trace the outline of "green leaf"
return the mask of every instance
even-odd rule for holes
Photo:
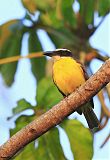
[[[15,56],[20,54],[21,48],[22,39],[23,33],[22,29],[23,27],[22,21],[18,20],[12,20],[14,21],[10,21],[2,25],[0,29],[1,29],[0,32],[1,37],[0,38],[0,58],[5,58]],[[13,82],[14,81],[14,77],[16,70],[17,66],[17,62],[13,62],[15,63],[12,63],[0,65],[0,71],[2,74],[6,84],[10,86]]]
[[[110,0],[102,0],[98,1],[98,8],[100,16],[105,16],[106,14],[110,12]]]
[[[32,71],[37,80],[38,81],[45,76],[45,69],[46,61],[46,57],[41,57],[37,58],[31,59],[32,69]],[[31,31],[33,32],[30,32],[28,43],[29,43],[29,51],[30,53],[35,52],[42,51],[42,47],[38,37],[36,33],[36,31]]]
[[[65,28],[63,27],[69,24],[71,25],[73,26],[71,27],[76,26],[76,21],[75,16],[73,11],[72,6],[74,0],[68,0],[70,1],[66,0],[65,1],[61,0],[57,0],[54,8],[47,9],[46,12],[47,13],[42,13],[40,17],[43,23],[44,23],[55,28],[62,28],[60,27]]]
[[[0,56],[1,58],[1,53],[2,51],[1,50],[5,44],[8,38],[11,39],[10,37],[13,33],[12,30],[12,26],[17,25],[19,24],[19,20],[13,20],[9,21],[0,26]],[[3,53],[6,54],[6,53],[7,52]]]
[[[75,160],[80,160],[78,159],[85,160],[91,160],[93,155],[93,140],[92,135],[89,130],[82,125],[78,120],[65,120],[64,123],[61,124],[61,126],[66,132],[68,136],[70,143],[71,149],[73,153],[74,157]]]
[[[94,13],[95,5],[95,1],[93,0],[87,0],[81,1],[83,0],[78,0],[80,4],[80,13],[83,19],[84,23],[88,24],[92,24],[93,23]]]
[[[14,108],[13,109],[13,113],[16,114],[17,114],[27,109],[34,109],[32,105],[24,99],[22,99],[17,102],[17,106]]]
[[[56,35],[49,33],[48,34],[48,35],[55,46],[57,48],[61,48],[64,44],[64,39],[63,41],[61,37],[61,39],[56,36]]]
[[[78,45],[78,38],[74,35],[69,30],[65,28],[62,28],[58,29],[53,29],[51,33],[50,31],[48,34],[53,43],[55,44],[56,48],[65,48],[69,49],[68,46],[73,46],[73,47]]]
[[[97,0],[99,1],[91,0],[87,0],[81,1],[83,0],[78,0],[78,1],[80,5],[80,13],[83,19],[84,23],[88,25],[89,24],[93,24],[94,20],[94,13],[97,12],[98,12],[100,16],[105,16],[108,12],[109,14],[110,8],[110,0],[104,0],[106,1],[102,0]]]
[[[64,23],[66,24],[70,24],[72,28],[73,27],[76,27],[76,20],[75,15],[73,11],[72,5],[73,5],[74,0],[68,0],[70,1],[66,0],[57,0],[62,2],[60,3],[61,5],[62,16],[64,17]]]
[[[10,57],[15,56],[20,54],[21,48],[22,38],[23,34],[19,31],[18,32],[13,34],[8,40],[6,43],[6,45],[4,51],[6,51],[6,53],[3,53],[2,51],[2,59],[3,57],[3,56],[8,57]],[[14,79],[14,76],[16,72],[18,62],[12,62],[14,63],[5,64],[1,65],[0,69],[0,73],[1,72],[6,84],[9,86],[13,83]]]
[[[59,139],[58,129],[56,128],[55,128],[51,130],[42,136],[38,139],[38,148],[35,148],[34,142],[31,143],[26,146],[22,151],[22,152],[15,157],[15,160],[19,160],[23,159],[23,160],[27,159],[25,160],[30,160],[31,157],[31,160],[44,160],[42,159],[49,160],[55,160],[59,159],[62,160],[66,160],[66,157],[65,159],[64,154],[61,147]]]
[[[36,96],[37,101],[37,105],[45,109],[48,109],[59,102],[62,98],[62,96],[59,92],[58,90],[53,83],[52,79],[50,78],[46,78],[48,77],[44,78],[39,82],[37,89],[37,98]]]
[[[31,160],[29,159],[33,160],[37,160],[38,155],[36,153],[35,143],[33,142],[29,144],[24,148],[24,149],[20,151],[21,152],[17,154],[16,157],[13,158],[16,160]]]
[[[14,35],[13,34],[9,34],[9,36],[7,36],[7,37],[0,48],[0,58],[4,58],[8,56],[7,55],[9,51],[9,49],[13,42]],[[0,65],[0,67],[1,67],[1,66]]]
[[[58,28],[63,27],[63,21],[62,20],[58,18],[56,10],[56,8],[52,10],[52,9],[48,10],[48,12],[44,13],[43,12],[40,16],[40,20],[46,25],[51,26],[54,28]]]
[[[60,144],[59,137],[58,129],[57,128],[53,128],[55,129],[52,129],[48,132],[46,133],[38,139],[39,144],[37,150],[36,149],[37,160],[44,160],[42,159],[49,160],[65,160],[66,158],[65,159],[64,154],[63,152]]]
[[[63,27],[63,24],[62,17],[59,16],[59,10],[57,6],[60,6],[58,5],[57,5],[57,1],[53,0],[45,0],[43,3],[39,0],[36,0],[36,4],[38,5],[39,4],[39,10],[41,11],[40,14],[39,19],[40,17],[40,22],[41,20],[43,24],[54,27],[54,28],[58,28]],[[39,3],[37,2],[39,1]]]

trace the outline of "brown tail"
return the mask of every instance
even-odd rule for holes
[[[98,128],[100,124],[100,122],[98,120],[96,115],[93,110],[91,106],[86,106],[82,108],[82,111],[85,117],[87,122],[90,129]]]

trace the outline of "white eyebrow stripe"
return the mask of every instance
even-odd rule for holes
[[[66,51],[70,52],[70,50],[66,49],[57,49],[54,51]]]

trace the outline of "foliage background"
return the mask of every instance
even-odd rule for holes
[[[39,63],[39,60],[34,59],[30,62],[32,62],[33,66],[32,70],[34,74],[34,77],[31,71],[31,66],[29,60],[23,60],[19,62],[16,74],[14,83],[12,85],[10,84],[14,81],[13,76],[15,71],[13,65],[16,66],[16,64],[11,64],[0,67],[1,72],[4,77],[5,84],[1,77],[1,96],[0,94],[1,106],[0,108],[1,112],[1,123],[0,128],[1,137],[5,139],[1,143],[7,139],[8,135],[8,129],[14,125],[13,121],[17,118],[16,122],[17,126],[15,130],[11,130],[11,134],[15,133],[19,129],[33,119],[33,116],[23,116],[25,114],[32,114],[32,110],[29,110],[34,108],[30,105],[36,106],[36,101],[34,97],[36,96],[36,81],[35,77],[38,76],[39,86],[37,92],[37,103],[38,107],[34,109],[35,113],[40,114],[38,110],[41,105],[43,110],[42,112],[50,107],[54,104],[52,103],[57,103],[61,97],[55,88],[53,93],[53,85],[48,87],[48,81],[51,83],[49,78],[39,81],[44,75],[44,71],[37,71],[38,65],[45,65],[45,58],[42,62],[44,63]],[[9,19],[5,19],[9,13],[11,19],[22,19],[20,22],[15,20],[8,24],[11,26],[11,30],[14,35],[9,36],[11,34],[5,31],[3,35],[4,39],[10,36],[9,41],[7,42],[3,40],[1,42],[5,42],[4,44],[7,45],[2,50],[1,58],[15,55],[20,53],[21,49],[22,56],[23,55],[29,52],[39,51],[43,49],[46,50],[51,50],[55,48],[53,44],[47,36],[45,32],[40,29],[37,31],[38,37],[35,36],[35,30],[33,33],[33,29],[29,29],[29,34],[25,33],[23,37],[22,44],[22,48],[19,47],[21,43],[22,33],[25,31],[20,31],[22,27],[22,22],[25,15],[25,11],[19,0],[17,2],[20,7],[19,7],[11,0],[10,4],[5,0],[4,4],[4,8],[6,16],[3,21],[3,16],[1,16],[1,25]],[[47,153],[44,153],[42,146],[42,145],[47,137],[42,138],[39,141],[39,147],[42,148],[37,150],[36,154],[42,156],[41,153],[42,153],[46,154],[48,160],[52,156],[57,159],[55,152],[62,156],[61,159],[64,159],[64,156],[61,147],[52,149],[51,146],[52,146],[51,142],[51,136],[55,134],[56,140],[55,138],[54,145],[56,141],[59,147],[58,132],[56,128],[55,131],[50,132],[50,135],[46,135],[50,141],[46,142],[47,144],[47,148],[51,148]],[[94,143],[95,141],[95,152],[99,150],[99,154],[94,153],[94,158],[103,158],[107,159],[108,153],[108,144],[105,145],[103,149],[99,149],[99,146],[103,143],[102,138],[104,134],[103,140],[105,139],[108,133],[108,129],[109,121],[106,127],[100,132],[96,133]],[[90,40],[91,44],[100,49],[104,49],[108,53],[110,52],[109,48],[105,48],[108,47],[109,40],[107,35],[110,32],[105,32],[103,27],[102,32],[106,34],[99,34],[101,33],[100,29],[103,24],[98,29],[100,33],[95,32],[99,46],[95,46],[94,42],[95,40],[95,34]],[[66,42],[65,47],[70,48],[74,53],[78,52],[74,49],[78,47],[74,43],[74,41],[77,40],[77,37],[71,37],[70,33],[65,33],[67,37],[63,37],[60,41],[52,38],[52,35],[50,36],[58,47],[62,47],[62,43]],[[77,126],[82,124],[76,121],[68,121],[71,130],[68,131],[68,124],[66,128],[69,136],[70,133],[70,138],[71,148],[75,146],[76,150],[78,148],[77,145],[72,142],[72,140],[77,138],[77,143],[80,136],[81,139],[81,135],[77,137],[74,137],[75,133],[74,132],[78,133],[78,129]],[[55,24],[55,29],[62,27],[61,20],[59,21],[54,17],[55,13],[50,10],[49,16],[52,17],[53,22],[49,23],[49,19],[44,19],[47,18],[43,14],[43,21],[48,20],[44,22],[50,24],[46,24],[52,26]],[[77,25],[70,20],[75,18],[70,16],[72,14],[67,15],[65,11],[68,7],[66,1],[63,5],[62,11],[64,15],[64,22],[67,21],[67,29],[69,22],[69,27]],[[30,156],[35,160],[36,156],[33,157],[33,152],[35,156],[34,144],[30,144],[24,152],[24,159]],[[108,13],[109,5],[102,1],[96,2],[102,5],[100,11],[100,15],[102,16]],[[69,148],[68,141],[62,143],[65,155],[72,160],[72,152],[66,149]],[[99,67],[102,62],[95,59],[90,64],[91,68],[93,72]],[[90,14],[87,14],[85,20],[87,24],[91,23],[91,14],[90,11],[93,11],[92,5],[89,4],[89,10],[87,10]],[[75,115],[70,116],[70,119],[77,117],[79,119],[85,124],[83,117],[79,118],[78,114],[73,114]],[[29,19],[29,15],[26,15],[27,20],[23,21],[23,25],[30,25]],[[88,43],[85,47],[80,49],[86,52],[91,51],[91,47],[89,51],[89,47]],[[6,119],[7,115],[9,118],[12,114],[11,108],[17,106],[13,111],[14,117],[9,120]],[[46,95],[48,92],[49,97],[45,97],[45,93],[40,91],[45,87]],[[108,17],[110,16],[107,16],[104,22],[107,30]],[[28,102],[24,101],[26,100],[19,101],[17,105],[14,103],[18,100],[24,98],[28,101]],[[99,114],[100,107],[100,103],[97,101],[96,102],[99,107],[99,109],[95,108],[95,109]],[[59,12],[61,8],[57,8],[58,18],[62,18]],[[39,6],[38,9],[44,9],[49,6]],[[38,17],[38,13],[36,13],[36,16],[32,16],[34,21]],[[61,135],[66,136],[60,128],[60,138]],[[96,16],[95,20],[97,24],[100,19]],[[92,143],[90,149],[90,154],[88,155],[92,154]],[[8,89],[5,83],[7,84],[12,86]],[[82,133],[88,132],[83,128]],[[29,5],[29,7],[32,6],[32,10],[37,8],[33,8],[34,5]],[[21,113],[20,112],[28,108],[28,110]],[[52,1],[47,1],[48,3],[52,4]],[[18,113],[23,115],[17,119],[19,117]],[[75,158],[75,152],[73,148],[73,153]],[[47,39],[47,43],[45,43],[44,39]],[[60,0],[58,6],[60,6],[61,1]],[[92,0],[88,2],[93,4]],[[1,47],[3,43],[0,43],[0,48]],[[101,57],[103,62],[104,58],[105,57]],[[14,14],[18,11],[18,15]],[[38,42],[43,42],[42,45]],[[102,51],[102,55],[105,56],[105,55]],[[105,102],[108,102],[107,97]],[[78,7],[76,4],[76,11]],[[45,98],[44,102],[41,100]],[[76,127],[73,128],[72,126],[75,126],[76,123]],[[69,36],[68,40],[67,38],[68,34]],[[9,111],[7,113],[7,107]],[[77,153],[81,153],[78,150]],[[18,159],[22,158],[18,156]],[[68,46],[69,41],[70,39],[70,43]],[[77,31],[79,32],[81,28]],[[106,35],[105,39],[103,37]],[[104,43],[106,45],[103,47]],[[51,155],[47,154],[52,153]],[[64,126],[60,126],[64,128]],[[38,38],[41,40],[39,41]],[[95,99],[97,100],[96,96]],[[28,156],[27,151],[29,154]],[[72,11],[68,9],[71,12]]]

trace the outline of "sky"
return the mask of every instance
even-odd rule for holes
[[[29,60],[25,59],[20,61],[19,60],[19,65],[15,77],[15,81],[11,88],[7,88],[5,85],[3,80],[1,76],[0,77],[0,144],[3,144],[9,137],[9,128],[15,126],[14,122],[10,121],[7,122],[6,117],[12,115],[12,107],[15,107],[18,100],[24,98],[33,105],[37,104],[36,103],[35,100],[36,88],[35,90],[36,81],[34,77],[31,72],[31,66]],[[25,14],[25,10],[22,5],[20,1],[21,0],[4,0],[0,0],[0,25],[9,20],[18,18],[22,18]],[[93,36],[91,37],[90,42],[92,46],[104,51],[110,55],[110,25],[110,14],[108,15],[104,21],[104,22],[99,28]],[[110,123],[108,123],[108,127],[104,128],[102,131],[98,132],[95,136],[94,153],[93,160],[106,160],[110,159],[110,156],[108,152],[108,148],[110,148],[110,144],[108,142],[101,150],[99,147],[108,134],[110,127],[109,128]],[[39,30],[38,34],[40,38],[41,41],[44,41],[44,39],[48,39],[47,41],[43,43],[43,48],[46,52],[46,50],[51,50],[55,49],[54,45],[52,43],[49,39],[44,31],[40,30]],[[23,38],[24,40],[23,39],[22,55],[24,55],[28,53],[27,41],[28,39],[28,34],[25,34]],[[94,73],[98,70],[102,63],[100,62],[96,62],[96,60],[93,60],[91,64],[92,69]],[[69,149],[69,143],[65,133],[60,128],[60,136],[64,136],[65,141],[61,142],[63,146],[63,142]],[[69,160],[73,160],[72,154],[71,153],[67,147],[64,147],[65,154],[66,154],[69,159]],[[79,116],[76,112],[76,114],[70,116],[70,118],[76,117],[77,116],[82,122],[85,126],[87,126],[85,122],[85,120],[83,116]],[[100,107],[100,106],[98,102],[97,103],[97,107],[95,107],[95,111],[98,116],[99,116],[100,112],[99,113]],[[93,98],[97,101],[97,97]],[[98,18],[97,17],[96,23],[98,22]]]

